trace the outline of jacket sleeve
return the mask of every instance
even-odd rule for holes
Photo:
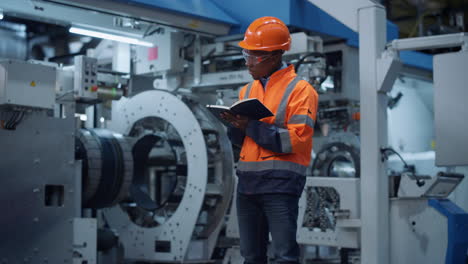
[[[299,152],[303,149],[309,149],[312,143],[313,129],[316,117],[318,102],[318,95],[311,85],[304,81],[300,81],[289,98],[286,113],[286,123],[284,127],[279,127],[275,125],[269,124],[259,121],[250,121],[246,130],[246,135],[250,137],[259,145],[264,148],[277,153],[292,153]]]
[[[282,153],[281,141],[279,135],[280,135],[279,131],[279,127],[274,125],[263,122],[256,120],[250,120],[246,129],[246,135],[253,139],[258,145],[264,148],[278,153]]]
[[[238,147],[242,147],[245,135],[240,129],[236,128],[228,128],[227,134],[228,134],[229,139],[230,139],[232,144],[238,146]]]

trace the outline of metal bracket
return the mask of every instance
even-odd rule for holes
[[[345,218],[336,217],[336,226],[335,230],[328,229],[324,231],[319,231],[303,226],[303,221],[308,204],[305,192],[304,191],[299,202],[298,229],[297,237],[298,243],[305,245],[321,245],[342,247],[351,248],[360,248],[359,236],[361,224],[360,213],[360,178],[308,177],[307,177],[306,181],[305,188],[312,187],[330,187],[334,189],[338,192],[340,199],[339,215]]]
[[[462,46],[462,49],[461,50],[465,52],[468,52],[468,36],[465,36],[464,39]]]
[[[378,92],[382,93],[386,93],[391,91],[394,83],[400,72],[402,67],[402,63],[398,58],[395,51],[389,49],[382,53],[382,57],[377,60],[377,74],[378,88]]]
[[[468,34],[466,33],[455,33],[453,34],[448,34],[432,36],[424,37],[409,38],[405,39],[399,39],[393,40],[390,44],[394,50],[402,51],[403,50],[419,50],[439,48],[447,48],[452,47],[467,46]]]

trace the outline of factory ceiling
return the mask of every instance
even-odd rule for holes
[[[463,32],[468,30],[468,0],[383,0],[382,3],[386,6],[387,14],[387,18],[398,26],[400,30],[400,38],[436,35]]]

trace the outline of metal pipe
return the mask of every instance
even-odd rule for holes
[[[104,100],[119,100],[123,95],[123,89],[119,89],[111,87],[98,87],[97,94],[98,92],[98,98]]]
[[[462,46],[466,46],[468,42],[468,33],[456,33],[454,34],[449,34],[441,35],[426,37],[422,37],[402,39],[398,39],[394,40],[389,44],[390,48],[398,51],[407,50],[420,50],[438,48],[445,48]]]
[[[194,47],[194,61],[193,65],[194,71],[194,77],[193,81],[195,85],[196,85],[200,84],[201,80],[201,62],[202,64],[201,43],[200,37],[197,33],[195,40]]]

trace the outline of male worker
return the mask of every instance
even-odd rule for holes
[[[248,69],[254,80],[241,89],[238,99],[257,98],[274,113],[274,116],[259,120],[250,120],[244,116],[236,116],[225,112],[222,117],[237,127],[229,130],[232,143],[242,146],[237,169],[238,181],[237,208],[240,236],[240,248],[246,264],[267,263],[267,247],[270,231],[272,239],[276,263],[299,263],[299,247],[296,240],[298,209],[298,202],[305,183],[305,173],[311,159],[313,129],[317,111],[318,95],[311,85],[296,75],[293,65],[288,65],[282,61],[282,54],[290,48],[291,40],[288,28],[282,21],[274,17],[261,17],[253,22],[248,28],[243,41],[239,42]]]

